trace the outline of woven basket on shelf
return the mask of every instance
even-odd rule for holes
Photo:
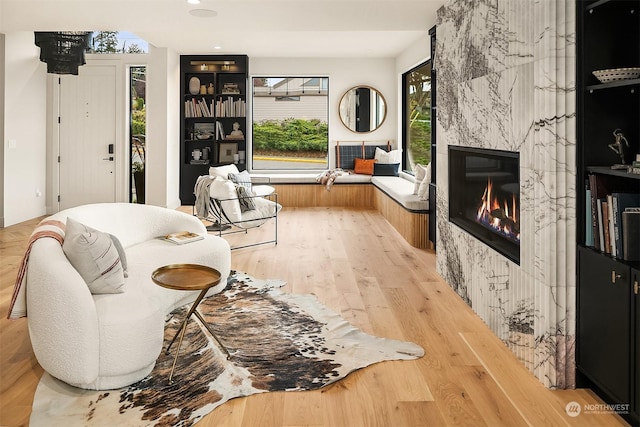
[[[640,67],[634,67],[632,68],[621,68],[613,69],[597,70],[592,72],[595,77],[602,83],[622,80],[635,79],[640,78]]]

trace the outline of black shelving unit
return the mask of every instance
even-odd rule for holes
[[[248,57],[244,55],[183,55],[180,59],[181,87],[180,128],[180,197],[182,206],[195,204],[194,186],[199,176],[208,174],[209,167],[234,162],[233,153],[246,152],[247,118]],[[242,136],[232,135],[234,123],[238,123]],[[238,162],[238,170],[245,170],[245,163]],[[200,152],[200,157],[196,158],[195,152]]]
[[[591,388],[610,404],[620,404],[621,415],[634,426],[640,424],[640,398],[638,361],[640,357],[640,317],[639,313],[640,301],[638,281],[640,277],[640,261],[626,261],[623,254],[607,252],[593,246],[587,238],[593,219],[587,207],[590,202],[586,192],[590,176],[605,183],[605,194],[620,191],[640,194],[640,175],[632,174],[623,169],[612,169],[612,165],[621,163],[621,157],[607,146],[615,141],[614,131],[619,128],[630,144],[627,162],[634,160],[640,146],[640,79],[620,80],[602,83],[592,74],[595,70],[640,67],[640,0],[577,0],[576,5],[576,24],[577,74],[576,79],[577,135],[577,317],[576,340],[577,386]],[[631,242],[640,245],[640,236],[635,236]]]

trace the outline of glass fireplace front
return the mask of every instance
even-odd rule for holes
[[[449,146],[449,220],[483,242],[519,265],[520,259],[520,212],[519,153],[513,152],[455,146]]]

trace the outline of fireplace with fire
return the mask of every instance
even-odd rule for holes
[[[513,152],[455,146],[449,146],[449,220],[489,246],[519,265],[520,259],[520,212],[519,153]]]

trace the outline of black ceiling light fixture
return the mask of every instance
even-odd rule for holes
[[[67,74],[78,75],[78,67],[85,64],[85,52],[90,46],[92,32],[35,32],[35,45],[40,47],[40,61],[47,63],[47,72],[54,74]]]

